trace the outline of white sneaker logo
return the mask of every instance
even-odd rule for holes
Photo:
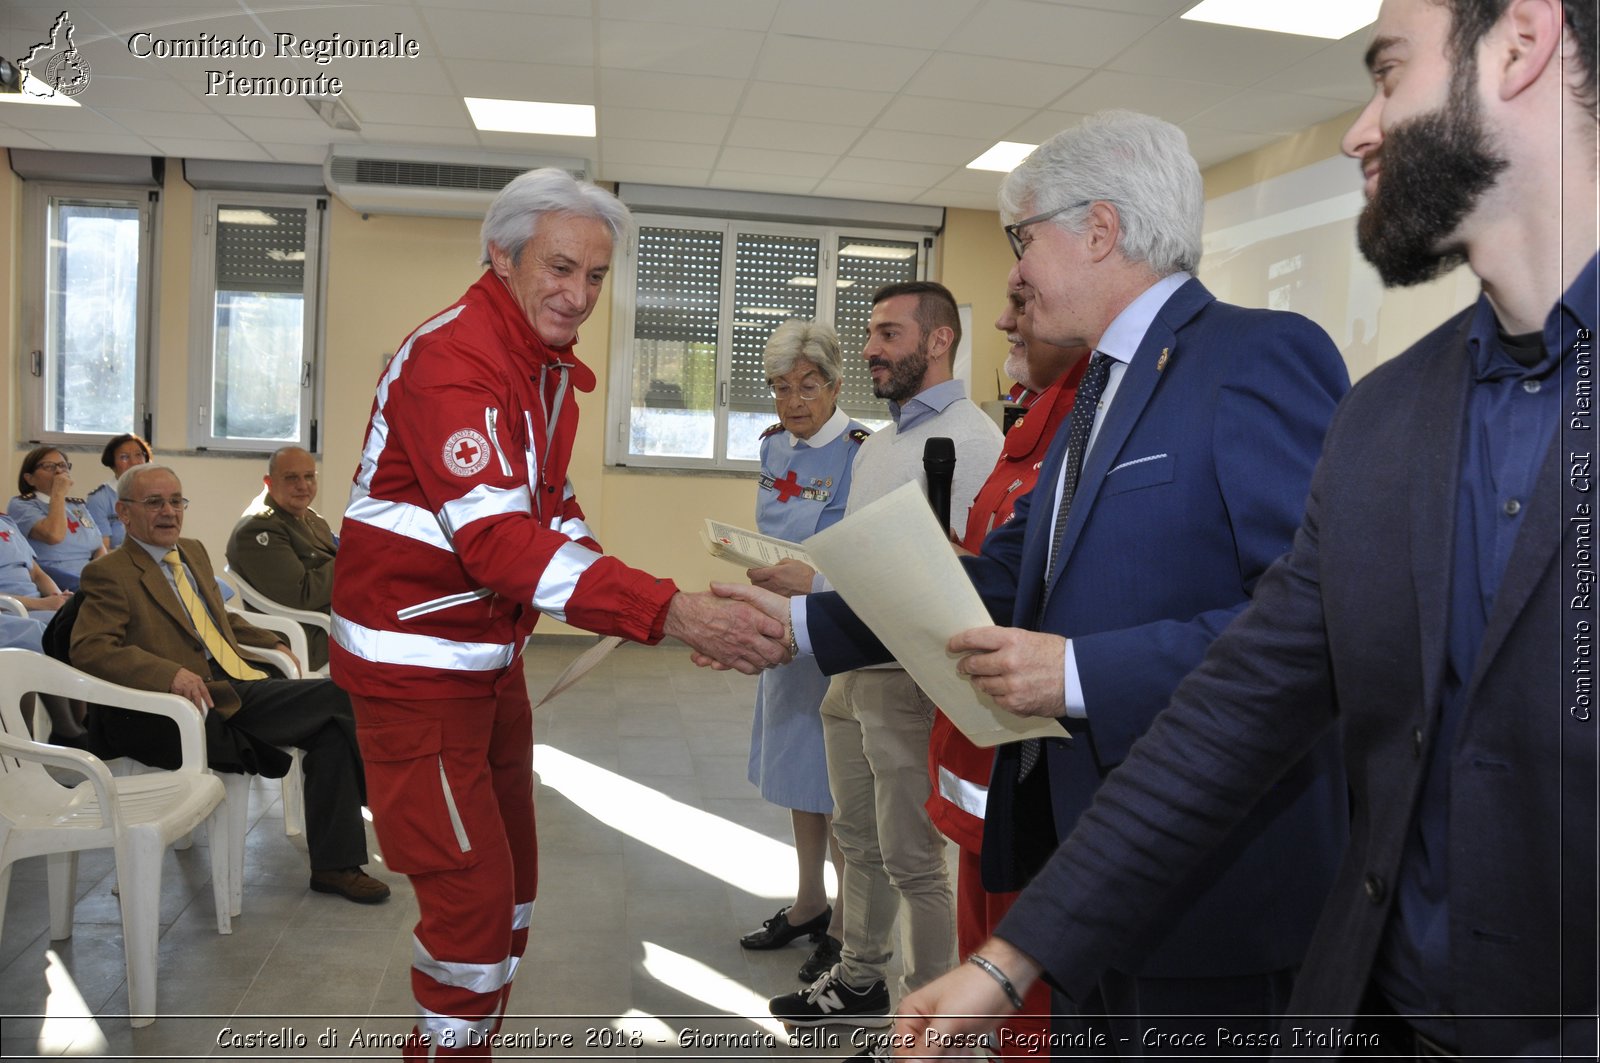
[[[844,1010],[845,1005],[840,998],[836,989],[830,987],[826,992],[813,997],[813,1002],[825,1013]]]

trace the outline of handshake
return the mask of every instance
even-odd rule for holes
[[[679,592],[669,604],[663,633],[689,645],[696,665],[751,674],[790,662],[794,655],[788,598],[757,586],[713,582],[708,591],[695,593]]]

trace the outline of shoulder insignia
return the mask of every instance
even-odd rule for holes
[[[783,430],[782,422],[778,422],[770,426],[762,432],[759,438],[763,440]]]
[[[870,430],[863,428],[852,429],[848,432],[849,438],[852,439],[855,443],[860,444],[871,435]]]
[[[269,541],[269,534],[263,530],[255,536],[255,540],[260,546],[264,547],[268,545]]]

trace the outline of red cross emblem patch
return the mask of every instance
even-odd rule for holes
[[[489,460],[490,443],[482,434],[472,429],[462,429],[450,435],[443,448],[442,455],[445,468],[454,475],[465,477],[474,475],[486,467]]]

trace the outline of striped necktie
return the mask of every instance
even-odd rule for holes
[[[1077,390],[1069,419],[1069,431],[1062,483],[1044,584],[1041,593],[1037,627],[1042,629],[1049,588],[1059,571],[1070,510],[1079,483],[1084,456],[1096,417],[1097,408],[1108,380],[1112,358],[1095,351]],[[1021,742],[1018,781],[1026,778],[1036,765],[1041,751],[1040,739],[1028,739]]]
[[[189,615],[197,633],[212,657],[227,675],[237,680],[256,680],[268,678],[266,674],[246,663],[213,623],[203,602],[190,582],[178,551],[174,548],[164,555],[163,560],[170,568],[174,577],[178,595]]]

